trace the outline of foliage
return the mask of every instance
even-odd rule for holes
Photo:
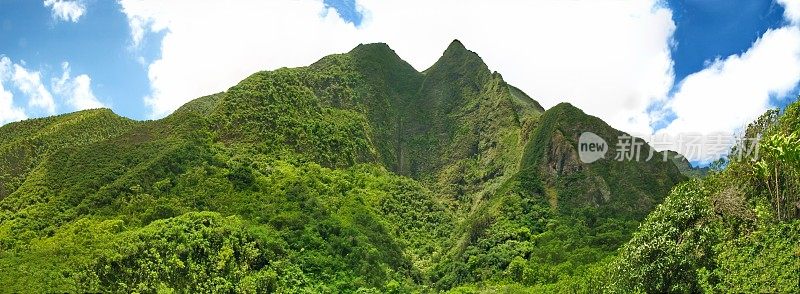
[[[667,198],[647,219],[610,265],[604,281],[598,282],[609,292],[764,292],[790,293],[797,292],[800,263],[800,249],[797,231],[800,227],[797,200],[798,169],[800,165],[797,154],[800,147],[796,129],[799,101],[789,106],[782,116],[771,110],[749,126],[746,132],[747,136],[763,137],[757,146],[758,153],[742,150],[746,156],[731,155],[724,169],[714,172],[702,180],[697,180],[677,186]]]
[[[51,153],[60,149],[85,145],[115,137],[129,130],[134,123],[133,121],[116,115],[107,109],[98,109],[77,112],[53,117],[28,120],[5,126],[0,134],[0,199],[6,197],[19,187],[32,169]]]
[[[716,241],[713,226],[705,222],[711,212],[708,200],[704,195],[708,192],[700,182],[694,181],[677,186],[672,192],[666,202],[649,215],[640,229],[619,254],[622,258],[609,265],[613,272],[609,280],[609,288],[629,291],[654,293],[679,292],[697,292],[696,271],[701,268],[708,267],[710,262],[711,247]]]
[[[135,122],[100,109],[0,126],[0,292],[151,292],[332,293],[637,292],[760,291],[793,292],[798,263],[797,179],[798,103],[789,107],[783,115],[771,111],[747,131],[763,134],[762,157],[728,161],[725,170],[714,170],[705,178],[677,184],[686,179],[671,161],[619,162],[606,158],[589,165],[578,161],[575,147],[579,132],[591,131],[612,142],[621,132],[565,103],[547,110],[487,68],[479,56],[455,40],[432,67],[419,73],[384,44],[360,45],[348,53],[329,56],[309,66],[256,73],[224,92],[196,99],[162,120]]]
[[[715,245],[717,268],[712,271],[700,271],[699,275],[704,291],[725,293],[738,292],[760,292],[789,293],[798,291],[798,273],[800,273],[800,221],[795,220],[791,222],[770,227],[736,239],[726,241]]]
[[[766,187],[771,199],[772,205],[775,209],[778,220],[783,220],[795,216],[800,208],[796,207],[790,207],[795,203],[800,203],[800,139],[797,131],[787,135],[780,134],[776,134],[766,137],[760,144],[760,158],[755,164],[755,170],[756,174],[763,182]]]

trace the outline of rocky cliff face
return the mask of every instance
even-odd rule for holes
[[[685,178],[672,162],[665,162],[655,157],[649,161],[645,161],[651,147],[644,142],[641,147],[639,159],[618,161],[614,150],[608,150],[603,159],[590,163],[583,163],[578,156],[578,143],[580,135],[585,132],[591,132],[601,137],[612,147],[624,133],[612,128],[597,118],[587,115],[582,111],[568,104],[559,104],[543,114],[532,139],[528,144],[523,165],[523,172],[538,172],[545,183],[555,187],[559,192],[559,202],[572,208],[585,207],[596,207],[613,214],[642,217],[656,204],[660,202],[672,186]]]

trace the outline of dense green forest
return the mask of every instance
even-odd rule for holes
[[[102,108],[0,126],[0,292],[75,292],[400,293],[681,292],[766,292],[795,293],[800,291],[800,102],[767,113],[748,127],[743,137],[761,136],[758,155],[721,159],[709,169],[693,169],[683,157],[671,152],[672,160],[616,161],[612,152],[592,164],[579,161],[576,144],[581,133],[591,131],[611,143],[624,133],[564,102],[547,110],[486,66],[479,56],[455,40],[432,67],[419,73],[384,44],[362,44],[348,53],[328,56],[311,65],[256,73],[224,92],[193,100],[162,120],[133,122]]]

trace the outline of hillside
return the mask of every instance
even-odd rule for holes
[[[135,122],[115,115],[107,110],[94,110],[0,126],[0,282],[3,292],[171,292],[324,292],[395,293],[453,291],[558,291],[598,287],[590,277],[612,265],[626,260],[616,252],[636,246],[656,213],[669,207],[675,186],[688,179],[673,162],[639,160],[617,161],[613,151],[591,164],[578,160],[578,137],[589,131],[612,143],[626,134],[566,103],[545,110],[538,102],[491,71],[481,58],[456,39],[432,67],[419,73],[385,44],[362,44],[347,53],[328,56],[308,66],[255,73],[225,91],[193,100],[162,120]],[[617,290],[643,289],[623,283]],[[652,150],[643,143],[643,155]]]
[[[800,199],[800,112],[800,101],[795,101],[781,114],[776,110],[770,110],[747,127],[745,134],[746,138],[762,137],[756,149],[734,150],[728,158],[724,169],[712,170],[706,178],[683,183],[674,188],[665,201],[648,216],[632,239],[621,248],[619,255],[606,266],[607,270],[597,286],[609,292],[631,291],[648,292],[703,292],[740,293],[753,292],[796,293],[800,288]],[[743,151],[741,158],[736,151]]]
[[[694,167],[685,157],[678,153],[673,151],[667,151],[669,157],[672,161],[685,176],[692,178],[700,178],[704,177],[709,174],[710,168],[708,167]]]
[[[0,135],[0,199],[4,198],[18,188],[31,170],[50,154],[61,149],[81,146],[105,140],[119,135],[134,125],[134,121],[118,116],[107,109],[97,109],[84,111],[53,117],[29,120],[4,126]]]

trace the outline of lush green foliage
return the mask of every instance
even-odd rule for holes
[[[446,289],[465,284],[475,285],[514,283],[542,291],[572,291],[587,288],[585,280],[596,264],[612,256],[617,248],[629,239],[641,219],[667,192],[672,185],[683,178],[675,167],[669,163],[655,161],[643,162],[619,162],[608,159],[589,165],[580,164],[576,156],[577,137],[584,131],[592,131],[607,138],[616,138],[620,133],[600,121],[567,104],[561,104],[547,111],[542,115],[527,144],[518,172],[497,189],[487,190],[482,196],[484,201],[475,205],[450,245],[451,249],[443,258],[434,272],[433,278],[437,288]]]
[[[724,170],[714,172],[706,178],[683,184],[673,190],[664,203],[651,213],[629,243],[622,248],[617,258],[609,264],[609,272],[602,284],[606,290],[614,292],[761,292],[794,293],[800,289],[800,203],[797,199],[800,163],[797,159],[799,145],[797,125],[799,102],[795,102],[779,117],[777,111],[770,111],[748,127],[746,134],[753,137],[760,135],[763,139],[758,144],[758,154],[752,152],[740,158],[737,153],[731,155]],[[737,151],[747,151],[740,147]]]
[[[619,162],[607,158],[588,165],[577,161],[576,141],[582,131],[592,131],[612,143],[621,132],[565,103],[545,111],[539,104],[489,69],[477,55],[455,40],[431,69],[419,73],[384,44],[360,45],[349,53],[329,56],[307,67],[256,73],[224,92],[196,99],[162,120],[135,123],[103,109],[11,124],[0,128],[0,292],[205,292],[278,293],[539,292],[625,292],[766,291],[792,292],[798,265],[797,156],[799,106],[793,104],[780,119],[772,112],[749,132],[765,133],[762,158],[728,163],[727,170],[672,187],[686,179],[675,165],[659,161]]]
[[[29,172],[39,164],[47,155],[60,149],[89,144],[111,138],[124,132],[130,128],[134,122],[116,115],[107,109],[98,109],[78,112],[54,117],[28,120],[6,126],[0,134],[0,200],[10,194],[20,186]]]

